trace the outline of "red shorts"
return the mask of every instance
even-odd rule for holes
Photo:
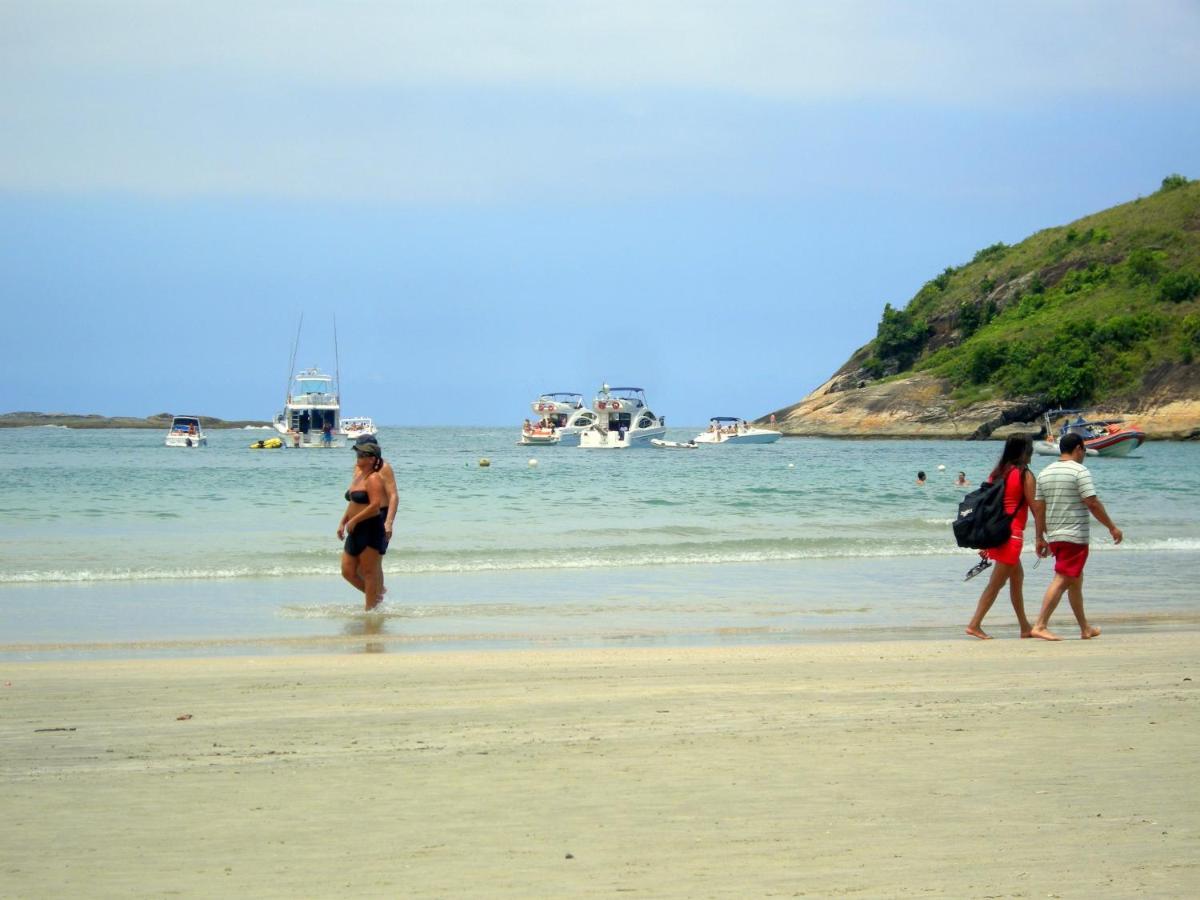
[[[1049,544],[1051,552],[1055,558],[1055,573],[1072,578],[1081,576],[1089,554],[1089,545],[1069,542],[1062,542],[1056,541]]]
[[[1023,544],[1023,537],[1013,536],[1004,544],[987,550],[987,557],[994,562],[1015,567],[1019,562]]]

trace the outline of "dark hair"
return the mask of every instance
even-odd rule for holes
[[[925,479],[926,475],[924,471],[918,471],[917,475],[918,479]]]
[[[1076,432],[1069,432],[1060,438],[1059,443],[1059,450],[1061,454],[1068,454],[1072,453],[1079,447],[1084,444],[1084,438]]]
[[[1019,435],[1012,435],[1007,438],[999,461],[989,477],[990,481],[994,482],[999,478],[1006,477],[1009,470],[1013,468],[1024,468],[1032,452],[1032,439],[1027,435],[1021,434]]]

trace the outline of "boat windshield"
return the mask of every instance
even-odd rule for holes
[[[325,393],[329,391],[330,387],[330,379],[326,378],[313,378],[301,377],[297,378],[298,392],[302,394]]]

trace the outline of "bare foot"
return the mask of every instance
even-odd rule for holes
[[[1039,627],[1035,625],[1030,632],[1031,637],[1049,641],[1061,641],[1062,638],[1049,631],[1047,627]]]
[[[1102,630],[1097,626],[1090,625],[1085,629],[1081,630],[1081,639],[1087,640],[1100,636]]]
[[[965,630],[966,634],[982,640],[988,640],[992,639],[991,636],[986,633],[981,629],[968,626]]]
[[[1028,639],[1033,637],[1032,628],[1028,629],[1022,629],[1020,633],[1020,639]]]

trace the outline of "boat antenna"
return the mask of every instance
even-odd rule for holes
[[[336,319],[336,314],[333,315],[333,327],[335,346],[335,375],[337,388],[336,396],[340,406],[340,360],[339,358]]]
[[[295,340],[294,341],[289,362],[287,377],[285,384],[285,406],[290,393],[290,389],[292,378],[295,372],[295,360],[303,322],[303,312],[301,312]]]

